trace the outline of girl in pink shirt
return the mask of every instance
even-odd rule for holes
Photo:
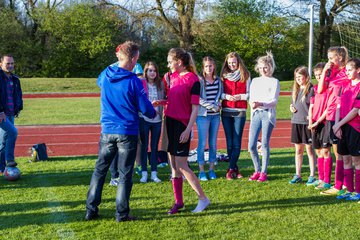
[[[344,47],[330,47],[328,50],[328,62],[326,63],[322,73],[321,78],[318,84],[318,94],[327,91],[328,96],[327,103],[327,110],[325,127],[336,158],[335,181],[336,189],[339,190],[342,188],[343,178],[343,162],[341,158],[337,153],[337,147],[338,139],[331,128],[335,123],[335,116],[338,96],[337,95],[342,85],[345,84],[348,79],[346,75],[346,71],[345,66],[348,59],[348,50]],[[333,161],[330,154],[330,156],[324,159],[324,181],[315,188],[319,190],[326,190],[331,188],[331,177]],[[321,194],[337,194],[335,190],[332,189]]]
[[[332,128],[339,139],[338,154],[343,157],[344,167],[344,184],[347,188],[348,192],[337,197],[338,199],[355,200],[360,200],[360,116],[357,114],[360,108],[360,59],[350,59],[346,66],[347,77],[352,81],[342,88],[339,94],[340,98],[340,101],[336,116],[336,123]],[[354,186],[354,174],[353,165],[355,165],[355,189]]]
[[[168,93],[168,104],[165,111],[167,132],[169,141],[168,150],[170,154],[170,165],[172,173],[172,183],[175,200],[175,205],[168,211],[168,215],[177,213],[184,208],[183,195],[183,180],[182,176],[185,176],[191,186],[196,193],[199,199],[197,207],[192,212],[197,213],[203,211],[210,203],[209,199],[207,198],[202,189],[198,178],[189,167],[187,161],[190,145],[190,134],[197,117],[200,98],[200,84],[196,72],[195,65],[190,54],[181,48],[174,48],[169,51],[167,59],[168,66],[173,73],[170,80],[170,87]]]
[[[318,178],[313,184],[306,184],[309,185],[317,186],[324,181],[324,158],[328,158],[331,154],[330,149],[331,145],[330,141],[327,136],[325,125],[326,110],[327,96],[327,91],[321,92],[323,93],[318,93],[318,85],[314,85],[314,96],[310,99],[309,116],[309,124],[308,128],[311,130],[312,140],[312,144],[317,156]],[[319,81],[324,67],[326,63],[319,62],[313,69],[314,75],[317,81]]]

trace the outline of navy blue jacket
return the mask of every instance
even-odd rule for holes
[[[13,81],[13,85],[14,89],[13,90],[14,110],[14,115],[17,116],[23,108],[22,92],[19,78],[16,75],[12,74],[11,75]],[[5,110],[7,103],[7,89],[6,76],[3,70],[0,69],[0,113],[5,111]]]

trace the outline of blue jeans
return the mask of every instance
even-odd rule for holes
[[[15,144],[17,139],[18,133],[18,131],[14,125],[14,116],[6,116],[6,121],[2,121],[0,124],[0,171],[4,171],[6,164],[7,161],[14,161],[15,157],[14,154],[15,148]]]
[[[222,116],[222,122],[225,133],[226,139],[227,153],[230,161],[229,164],[229,168],[232,169],[238,169],[237,162],[240,154],[242,139],[243,131],[246,119],[246,117],[234,117]]]
[[[269,161],[270,151],[269,143],[273,128],[275,127],[271,123],[267,111],[256,111],[252,117],[250,124],[249,137],[249,148],[252,159],[254,166],[256,172],[260,172],[267,173],[267,169]],[[262,131],[261,147],[262,153],[262,166],[260,170],[260,161],[258,152],[257,147],[257,143],[260,130]]]
[[[111,178],[116,179],[114,178],[119,178],[118,165],[118,160],[117,162],[118,154],[116,154],[113,161],[112,162],[110,166],[110,170]]]
[[[201,165],[205,165],[204,154],[206,143],[207,137],[208,139],[209,153],[209,162],[213,164],[216,160],[217,140],[218,131],[220,123],[220,114],[215,114],[217,115],[199,116],[197,117],[196,121],[198,133],[198,141],[197,156],[198,164]]]
[[[142,171],[147,171],[148,148],[149,142],[149,134],[151,131],[151,146],[150,144],[151,152],[150,157],[151,171],[157,171],[158,157],[158,146],[160,138],[161,132],[161,128],[162,122],[153,123],[145,121],[143,118],[140,118],[140,130],[141,152],[140,157],[141,161],[141,165]]]
[[[138,139],[137,135],[104,134],[103,134],[101,134],[99,144],[98,160],[96,162],[94,172],[93,172],[87,196],[86,207],[88,211],[98,212],[98,206],[100,205],[102,192],[107,172],[113,160],[117,161],[120,180],[117,188],[116,199],[116,218],[119,219],[126,218],[130,212],[129,203],[130,195],[133,183],[132,180],[133,169],[136,156],[136,151]],[[116,154],[118,154],[118,158],[114,158]]]

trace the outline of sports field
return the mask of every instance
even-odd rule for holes
[[[197,203],[196,195],[186,183],[184,189],[186,210],[170,217],[166,213],[173,201],[168,167],[159,169],[159,177],[164,181],[158,184],[154,183],[140,184],[139,177],[135,174],[131,202],[131,214],[138,217],[139,221],[119,223],[115,222],[115,188],[107,184],[104,188],[99,220],[84,222],[86,193],[95,162],[96,156],[51,157],[49,161],[29,163],[27,158],[17,158],[23,176],[19,181],[10,182],[0,178],[0,239],[170,239],[358,239],[360,235],[358,224],[360,204],[353,202],[338,201],[333,197],[321,196],[318,191],[304,184],[294,185],[287,184],[295,171],[293,148],[271,149],[269,172],[269,181],[265,183],[249,182],[246,178],[254,172],[249,154],[244,150],[241,154],[239,163],[244,179],[229,181],[224,178],[228,163],[219,163],[216,172],[219,178],[208,182],[200,182],[211,202],[210,208],[199,214],[190,213]],[[98,102],[95,97],[86,107],[74,111],[74,107],[54,107],[54,104],[63,105],[64,100],[58,99],[54,102],[45,99],[38,107],[48,102],[47,111],[54,114],[53,118],[47,120],[49,124],[55,124],[80,111],[89,116],[92,109]],[[36,105],[29,102],[26,108],[18,122],[25,121],[32,116],[30,112]],[[34,125],[43,120],[44,108],[40,108],[38,117],[33,117],[30,123],[21,123]],[[309,173],[306,156],[302,172],[305,179]],[[84,106],[76,102],[73,98],[71,106]],[[193,169],[197,175],[197,164],[191,164]],[[289,104],[284,104],[284,113]],[[63,112],[57,116],[58,108]],[[78,117],[74,117],[72,121],[78,121]],[[111,179],[109,175],[106,183]]]

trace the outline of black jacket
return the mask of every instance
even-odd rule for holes
[[[17,116],[23,108],[22,92],[19,78],[16,75],[12,74],[13,86],[14,86],[13,90],[14,110],[14,115]],[[6,106],[7,102],[7,91],[6,80],[6,76],[3,70],[0,69],[0,113],[5,111]]]

